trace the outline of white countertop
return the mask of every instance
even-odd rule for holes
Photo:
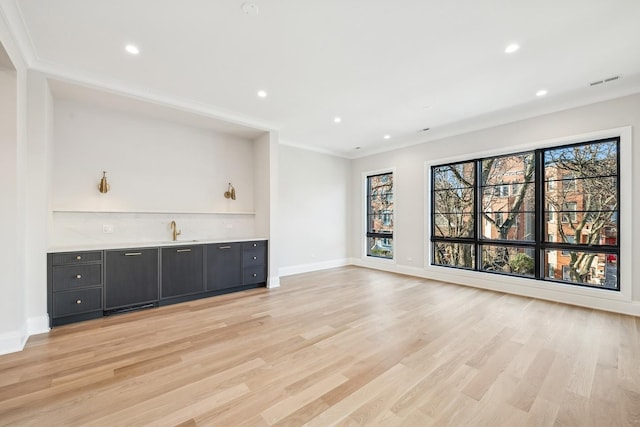
[[[116,242],[112,243],[108,242],[94,243],[80,243],[76,245],[54,246],[49,247],[48,252],[68,252],[98,250],[119,249],[150,248],[159,247],[198,245],[239,242],[267,240],[269,239],[262,237],[254,237],[252,238],[236,238],[232,239],[228,238],[213,239],[191,240],[163,241],[145,242]]]

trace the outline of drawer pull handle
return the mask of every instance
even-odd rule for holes
[[[76,260],[81,260],[82,258],[82,256],[78,255],[77,257],[76,255]]]
[[[231,246],[220,246],[219,249],[231,249]]]
[[[128,256],[139,256],[143,254],[140,252],[132,252],[130,253],[126,253],[123,255]]]
[[[257,247],[257,243],[253,243],[253,247]]]
[[[76,275],[76,279],[81,279],[82,277],[82,275],[78,274]]]
[[[191,249],[178,249],[175,251],[179,253],[184,252],[191,252]]]
[[[81,304],[82,302],[82,300],[80,299],[78,299],[74,302],[77,304]]]
[[[257,257],[255,256],[253,256],[253,260],[257,260]]]
[[[257,274],[255,273],[253,273],[253,277],[257,277]]]

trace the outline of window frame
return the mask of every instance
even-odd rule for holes
[[[396,245],[394,236],[395,232],[395,217],[396,213],[395,200],[395,190],[396,186],[395,179],[395,167],[389,169],[385,169],[367,172],[362,173],[363,179],[364,213],[364,221],[363,258],[370,260],[374,260],[382,262],[394,262],[395,258],[395,249]],[[383,175],[391,175],[392,179],[391,200],[393,204],[393,209],[392,213],[387,210],[376,212],[380,220],[390,219],[393,231],[389,233],[387,232],[375,232],[370,230],[370,219],[372,214],[370,210],[369,178]],[[374,255],[370,254],[368,244],[370,238],[376,238],[388,242],[390,239],[391,253],[390,257]]]
[[[620,260],[622,246],[629,247],[622,244],[620,229],[628,229],[628,223],[624,219],[626,204],[621,197],[623,190],[621,170],[625,162],[623,154],[627,151],[626,144],[630,143],[629,132],[622,132],[627,128],[620,128],[619,133],[605,131],[571,141],[558,140],[512,152],[488,153],[480,157],[452,159],[448,162],[434,162],[426,163],[425,176],[429,190],[427,197],[429,201],[425,206],[429,211],[425,218],[426,229],[429,233],[429,244],[427,248],[427,262],[426,269],[443,267],[457,269],[471,270],[470,275],[482,272],[482,264],[478,254],[482,252],[483,245],[526,246],[536,248],[535,276],[531,278],[520,275],[513,275],[519,278],[535,280],[539,282],[554,282],[574,288],[580,287],[598,291],[603,290],[629,296],[629,290],[623,291],[621,271],[628,271],[627,265],[622,269],[618,266],[616,288],[597,286],[593,284],[561,281],[548,276],[545,267],[545,251],[557,250],[559,255],[561,250],[603,254],[607,257],[612,256]],[[475,193],[475,229],[473,239],[454,239],[436,236],[433,229],[434,213],[434,172],[435,168],[463,163],[474,162],[477,174],[483,160],[529,153],[534,153],[536,163],[535,182],[535,196],[536,200],[535,217],[535,238],[533,244],[515,240],[500,241],[481,239],[479,227],[482,220],[480,195],[482,184],[477,179],[474,189]],[[545,212],[546,202],[545,196],[547,192],[555,193],[557,189],[557,179],[545,180],[544,153],[557,149],[607,142],[616,143],[616,181],[617,205],[615,209],[618,230],[615,244],[571,244],[564,242],[549,242],[544,222],[549,219],[549,211]],[[434,263],[433,251],[436,244],[455,240],[459,243],[472,241],[478,261],[472,269]],[[572,178],[572,192],[577,190],[575,178]],[[552,211],[557,222],[562,212]],[[500,272],[490,272],[489,274],[512,274]],[[625,188],[624,192],[628,195],[629,189]],[[552,181],[555,185],[550,185]],[[556,270],[561,266],[556,266]]]

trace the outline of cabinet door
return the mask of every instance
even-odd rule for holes
[[[242,285],[242,243],[224,243],[222,244],[212,244],[207,246],[207,290],[219,290],[232,288]]]
[[[188,247],[174,247],[162,249],[162,263],[161,298],[173,297],[192,294],[204,291],[203,246],[190,246]]]
[[[105,282],[105,308],[110,309],[158,301],[158,249],[145,249],[141,250],[131,249],[129,250],[118,250],[106,251]]]

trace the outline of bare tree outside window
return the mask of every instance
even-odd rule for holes
[[[572,283],[619,290],[617,274],[618,250],[618,138],[613,139],[538,150],[432,167],[432,220],[433,264]]]
[[[393,185],[393,173],[386,173],[367,176],[367,255],[375,257],[393,259],[393,220],[394,208]]]
[[[460,163],[434,168],[433,173],[433,235],[446,238],[463,239],[473,237],[475,224],[474,220],[475,170],[474,162]],[[434,255],[435,264],[447,265],[465,268],[473,268],[475,255],[471,246],[462,241],[443,242],[435,246]]]
[[[552,149],[545,152],[545,179],[549,181],[561,178],[562,185],[559,191],[545,193],[545,203],[560,213],[562,220],[560,224],[547,224],[547,232],[556,236],[557,241],[572,244],[581,244],[591,246],[600,246],[617,245],[618,234],[617,213],[619,206],[617,187],[618,183],[618,146],[616,141],[605,141]],[[607,284],[606,274],[617,274],[617,269],[604,253],[586,251],[579,247],[565,247],[561,253],[570,257],[566,265],[560,262],[565,272],[565,280],[582,284]],[[547,256],[554,256],[555,252],[548,252]],[[556,257],[556,266],[559,261]]]

